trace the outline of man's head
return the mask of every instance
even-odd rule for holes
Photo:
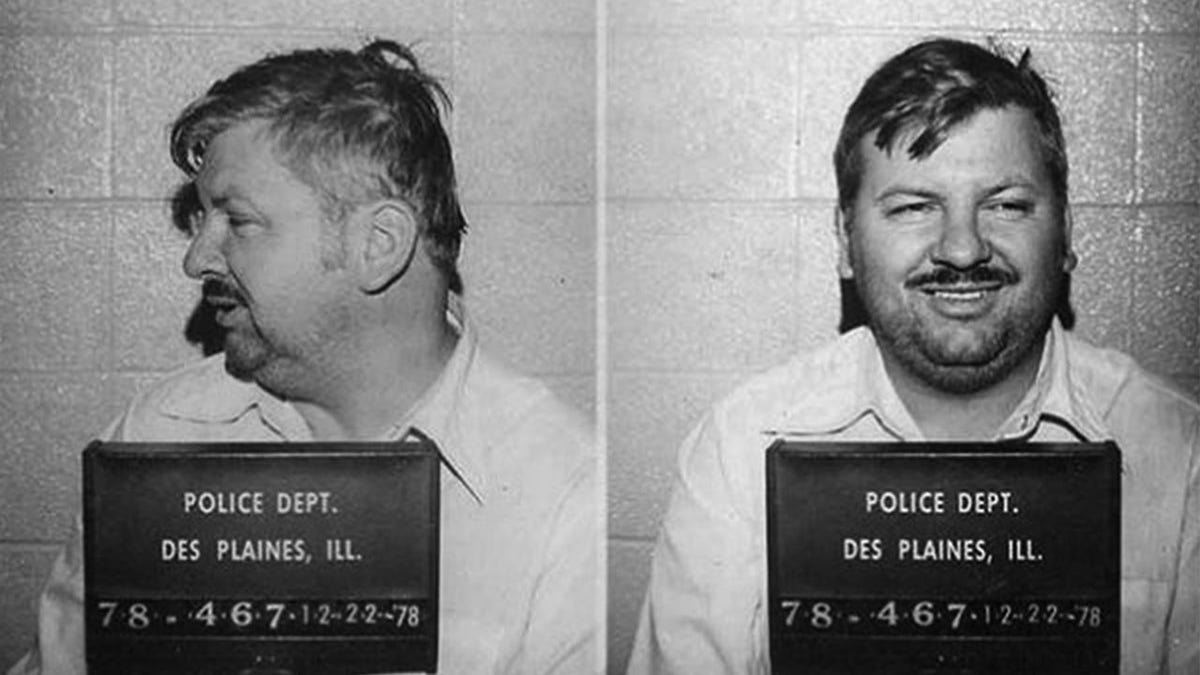
[[[419,217],[422,241],[433,263],[441,270],[450,291],[462,292],[456,261],[466,224],[458,202],[450,142],[440,121],[440,104],[449,107],[449,100],[438,81],[421,69],[411,51],[395,42],[378,40],[359,50],[303,50],[266,57],[217,82],[181,113],[172,126],[170,150],[173,162],[192,178],[200,172],[209,144],[221,133],[246,122],[261,122],[279,160],[320,195],[322,210],[334,226],[355,206],[378,198],[404,200]]]
[[[449,143],[439,120],[440,85],[419,69],[410,51],[392,42],[375,42],[359,52],[314,50],[270,57],[235,72],[182,112],[172,130],[171,156],[191,179],[198,210],[187,220],[193,238],[184,262],[185,272],[203,282],[205,299],[225,333],[226,368],[235,376],[256,381],[283,394],[301,396],[342,375],[369,335],[402,324],[411,327],[442,321],[445,290],[461,290],[455,264],[464,222],[456,199]]]
[[[840,274],[855,285],[886,360],[933,389],[961,394],[984,390],[1008,378],[1019,369],[1036,367],[1046,332],[1065,291],[1067,274],[1073,267],[1067,199],[1067,162],[1058,113],[1043,78],[1032,69],[1028,51],[1015,63],[1001,55],[962,41],[934,40],[911,47],[886,63],[870,77],[847,113],[834,158],[839,190]]]
[[[980,111],[1008,107],[1023,108],[1031,113],[1036,124],[1037,139],[1059,209],[1066,211],[1068,187],[1068,163],[1058,110],[1046,81],[1032,66],[1031,52],[1027,49],[1015,63],[1002,54],[971,43],[947,39],[935,39],[915,44],[887,61],[868,78],[845,115],[834,154],[839,206],[844,213],[852,210],[863,168],[861,141],[869,138],[878,150],[903,151],[914,159],[925,159],[936,150],[957,127]]]

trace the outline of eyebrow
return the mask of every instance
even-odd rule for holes
[[[248,197],[239,193],[235,187],[231,187],[229,191],[220,195],[211,198],[211,205],[215,208],[224,211],[228,211],[231,203],[236,202],[243,204],[256,213],[260,212],[255,202]]]
[[[985,192],[989,197],[1011,189],[1027,189],[1036,192],[1042,192],[1035,182],[1022,177],[1008,177],[998,182]]]
[[[919,188],[900,185],[887,188],[874,199],[875,203],[880,203],[897,196],[919,197],[929,199],[940,199],[941,195],[935,191]]]
[[[941,199],[942,195],[937,191],[928,189],[901,185],[895,185],[887,188],[874,199],[875,203],[881,203],[891,198],[899,196],[914,197],[936,200]],[[1003,178],[990,187],[986,188],[983,194],[988,197],[1013,189],[1026,189],[1036,192],[1042,192],[1037,183],[1022,176],[1012,176]]]

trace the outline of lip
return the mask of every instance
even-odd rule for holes
[[[205,295],[203,299],[205,303],[212,305],[217,308],[225,308],[240,305],[241,303],[235,298],[223,295]]]
[[[217,323],[222,326],[228,328],[232,326],[235,320],[235,314],[240,310],[244,309],[242,305],[238,303],[230,301],[224,301],[222,302],[210,302],[215,311],[214,316]]]
[[[989,313],[995,305],[999,292],[1004,286],[999,283],[942,285],[934,284],[923,286],[919,290],[928,300],[928,304],[937,314],[957,320],[968,320],[981,317]]]

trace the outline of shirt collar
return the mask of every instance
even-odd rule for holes
[[[865,416],[873,416],[887,432],[899,440],[920,438],[920,432],[892,385],[886,373],[880,352],[872,332],[864,325],[844,334],[829,348],[817,355],[812,373],[805,373],[802,393],[781,415],[775,432],[790,435],[820,435],[838,433],[852,426]]]
[[[1056,317],[1047,335],[1037,376],[1033,386],[1002,428],[1001,436],[1005,438],[1027,438],[1034,434],[1041,423],[1052,424],[1066,428],[1083,442],[1097,442],[1111,437],[1093,406],[1088,403],[1089,397],[1071,367],[1072,358],[1070,339]]]
[[[896,392],[886,372],[877,342],[869,328],[859,327],[841,337],[831,349],[823,351],[816,359],[817,387],[806,385],[802,394],[784,411],[772,433],[795,435],[821,435],[838,433],[852,426],[865,416],[872,416],[890,434],[898,440],[917,440],[924,437]],[[1035,433],[1039,423],[1062,425],[1086,443],[1102,440],[1110,436],[1087,400],[1086,393],[1072,375],[1070,364],[1070,344],[1060,323],[1055,318],[1048,333],[1037,375],[1033,386],[1002,428],[1001,438],[1028,438]]]
[[[458,341],[442,372],[434,383],[381,440],[401,440],[415,431],[436,443],[442,460],[469,492],[481,503],[486,481],[480,458],[470,454],[471,438],[462,420],[462,408],[471,374],[478,355],[478,340],[465,308],[457,295],[449,294],[446,319],[458,334]],[[296,441],[312,440],[307,426],[295,408],[254,383],[237,380],[225,372],[222,353],[212,367],[200,370],[197,376],[168,394],[160,405],[160,411],[166,416],[202,423],[231,424],[255,411],[262,423],[275,431],[283,440]]]
[[[393,428],[389,438],[404,438],[415,430],[433,441],[438,447],[442,460],[478,502],[482,502],[483,493],[486,487],[486,473],[481,465],[482,459],[471,452],[475,446],[469,416],[464,410],[470,394],[470,381],[479,357],[478,338],[458,295],[450,294],[448,302],[447,319],[458,334],[458,341],[440,376],[403,418]]]

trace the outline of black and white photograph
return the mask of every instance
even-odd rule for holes
[[[1200,670],[1200,8],[1198,0],[746,0],[215,0],[4,0],[0,12],[0,671],[9,675],[410,673],[536,675],[1026,674],[1196,675]]]

